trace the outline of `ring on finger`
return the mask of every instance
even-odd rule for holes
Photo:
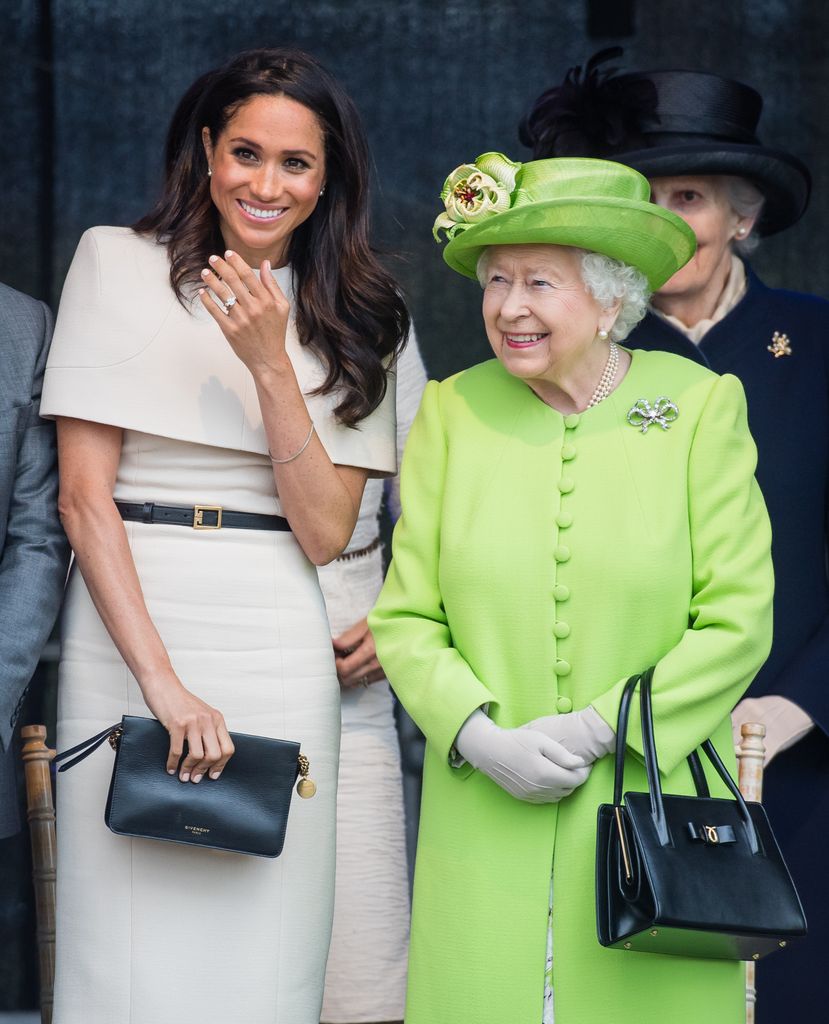
[[[370,680],[368,675],[361,677],[358,681],[358,683],[365,687],[368,687]]]
[[[223,305],[225,314],[229,315],[232,309],[237,302],[236,296],[231,294],[229,298],[224,301]]]

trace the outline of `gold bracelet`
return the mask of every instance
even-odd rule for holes
[[[315,426],[312,420],[312,423],[308,435],[304,442],[297,452],[285,459],[276,459],[268,448],[268,455],[273,464],[284,464],[296,460],[305,450],[309,444],[315,431]]]

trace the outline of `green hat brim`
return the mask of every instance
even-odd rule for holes
[[[635,267],[645,275],[652,290],[656,291],[694,255],[697,240],[690,226],[677,215],[654,204],[623,198],[599,198],[591,196],[562,198],[532,203],[504,211],[458,232],[443,250],[444,260],[451,268],[465,276],[476,279],[477,264],[482,250],[492,245],[527,244],[550,244],[576,247],[609,256]]]

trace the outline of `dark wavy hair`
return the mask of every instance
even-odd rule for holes
[[[342,394],[334,413],[343,424],[355,426],[380,405],[387,388],[384,359],[400,351],[409,332],[410,318],[396,282],[380,264],[369,240],[369,158],[366,137],[356,108],[336,79],[310,55],[291,48],[264,48],[242,52],[196,80],[185,93],[174,112],[167,134],[164,189],[154,208],[131,227],[137,233],[153,236],[167,247],[170,263],[170,282],[180,302],[186,304],[185,288],[200,283],[200,272],[211,254],[224,250],[218,214],[210,196],[207,161],[202,142],[202,128],[207,127],[214,145],[238,109],[256,95],[286,96],[308,108],[317,117],[324,137],[326,164],[326,188],[310,217],[294,231],[286,251],[295,279],[295,317],[300,342],[315,351],[328,371],[318,392]]]

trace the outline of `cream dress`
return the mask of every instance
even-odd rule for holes
[[[337,816],[337,845],[334,923],[327,970],[322,1019],[327,1024],[357,1024],[403,1020],[410,911],[400,750],[389,683],[385,681],[354,687],[342,691],[342,730]],[[383,582],[383,553],[379,545],[379,515],[383,498],[393,519],[399,515],[399,477],[384,482],[375,478],[367,482],[355,531],[343,556],[318,570],[333,636],[338,636],[366,615],[374,604]],[[399,459],[426,382],[426,374],[413,333],[397,364],[397,443]]]
[[[112,835],[103,823],[103,811],[113,758],[106,747],[58,779],[58,901],[54,1024],[174,1024],[187,1019],[206,1024],[318,1024],[333,908],[336,794],[340,721],[339,695],[325,611],[316,573],[291,533],[225,529],[205,533],[181,527],[127,523],[125,527],[149,611],[184,685],[222,711],[231,730],[298,740],[310,759],[318,796],[307,802],[294,797],[283,856],[269,860]],[[172,296],[165,249],[121,228],[97,228],[85,233],[67,279],[43,391],[42,412],[123,426],[123,448],[114,493],[118,499],[166,504],[204,504],[257,513],[280,513],[253,381],[210,317],[195,304],[190,314]],[[64,614],[59,688],[58,745],[65,749],[128,714],[150,715],[138,688],[98,617],[79,571],[70,575]],[[306,397],[309,410],[331,459],[385,475],[395,473],[394,376],[386,402],[356,430],[343,429],[332,417],[330,397]],[[304,392],[318,384],[323,369],[290,328],[286,345]],[[274,272],[281,287],[291,296],[290,269]]]

